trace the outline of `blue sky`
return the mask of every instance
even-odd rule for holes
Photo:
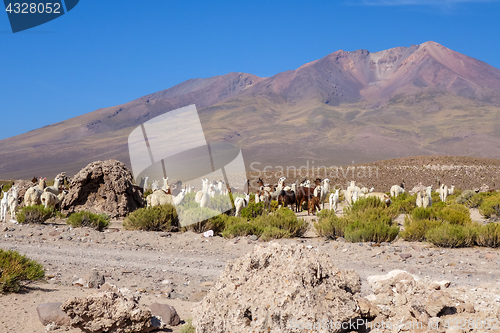
[[[55,20],[26,31],[12,34],[6,13],[0,13],[1,72],[0,77],[0,140],[102,108],[125,103],[147,94],[166,89],[190,78],[207,77],[234,72],[245,72],[264,77],[295,68],[340,49],[350,51],[365,49],[374,52],[398,46],[408,46],[431,40],[500,68],[500,0],[368,0],[314,1],[201,1],[131,0],[112,1],[80,0],[79,4],[70,12]]]

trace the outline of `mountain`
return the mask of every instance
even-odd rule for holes
[[[197,106],[206,138],[209,142],[228,141],[241,147],[248,171],[267,166],[305,166],[309,160],[309,166],[334,166],[419,155],[457,155],[495,158],[500,156],[500,70],[480,61],[454,51],[434,42],[406,47],[398,47],[374,53],[364,50],[349,52],[340,50],[295,69],[264,78],[244,73],[234,73],[203,79],[191,79],[169,89],[151,94],[121,105],[97,110],[93,112],[0,141],[0,179],[40,176],[52,177],[62,171],[74,174],[91,161],[114,158],[130,165],[127,146],[127,139],[132,130],[144,122],[168,111],[191,104]]]

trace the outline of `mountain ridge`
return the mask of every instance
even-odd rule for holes
[[[207,141],[228,141],[240,146],[248,160],[271,164],[302,164],[306,158],[337,164],[350,164],[352,159],[363,162],[414,155],[463,155],[483,157],[500,156],[500,70],[478,60],[456,52],[434,42],[426,42],[421,44],[384,50],[372,53],[366,50],[347,51],[339,50],[294,69],[263,78],[252,74],[235,72],[203,79],[190,79],[170,88],[152,93],[126,103],[101,109],[0,141],[0,177],[28,176],[36,171],[56,173],[61,171],[76,172],[94,159],[117,158],[128,165],[127,135],[137,126],[163,113],[191,104],[197,105]]]

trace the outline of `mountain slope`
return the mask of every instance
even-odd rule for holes
[[[500,70],[433,42],[407,47],[399,47],[374,53],[363,50],[348,52],[340,50],[293,70],[280,73],[268,78],[261,78],[250,74],[235,73],[203,79],[192,79],[170,88],[118,106],[102,109],[14,137],[0,141],[0,178],[32,177],[36,175],[52,176],[62,171],[75,173],[92,160],[115,158],[129,164],[127,138],[132,130],[144,122],[168,111],[190,104],[197,105],[207,141],[229,141],[242,147],[246,164],[261,168],[267,165],[306,165],[307,161],[327,166],[366,162],[397,157],[432,154],[489,157],[500,157]]]

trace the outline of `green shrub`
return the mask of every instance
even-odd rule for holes
[[[344,237],[344,230],[347,225],[347,219],[342,217],[338,217],[334,211],[325,209],[318,213],[318,221],[314,224],[314,228],[317,234],[320,236],[334,239],[338,237]]]
[[[467,204],[470,198],[476,194],[474,191],[470,190],[465,190],[467,191],[464,191],[455,199],[456,203],[460,204],[465,205]]]
[[[241,211],[241,217],[249,219],[252,219],[257,217],[263,215],[264,211],[264,204],[261,202],[258,203],[250,202],[247,207],[243,208]]]
[[[389,207],[389,212],[392,217],[396,217],[402,214],[410,214],[416,206],[416,195],[410,195],[405,192],[401,194],[396,197],[392,197],[391,200],[392,201]]]
[[[187,319],[185,324],[182,327],[180,331],[180,333],[196,333],[196,329],[195,328],[192,324],[192,319],[190,318],[188,319]]]
[[[471,227],[457,224],[452,224],[446,223],[434,228],[427,231],[425,237],[428,241],[437,246],[442,247],[447,247],[452,248],[473,246],[475,237],[475,229]]]
[[[443,222],[447,222],[451,224],[457,224],[464,225],[468,224],[472,222],[470,216],[469,210],[465,207],[456,203],[452,204],[436,211],[437,218],[443,221]]]
[[[21,208],[21,210],[17,212],[16,217],[17,221],[22,224],[26,223],[30,223],[41,224],[53,217],[61,215],[52,207],[48,207],[46,208],[42,205],[36,205],[34,206],[28,206]]]
[[[255,235],[260,237],[264,231],[264,228],[255,222],[255,220],[249,221],[245,219],[241,218],[235,218],[237,219],[228,224],[222,233],[221,233],[223,237],[227,238],[231,238],[250,235]]]
[[[406,217],[404,225],[406,229],[400,232],[400,236],[407,241],[424,241],[426,232],[430,229],[438,227],[442,223],[436,220],[422,219],[415,219]]]
[[[264,241],[269,241],[273,239],[291,238],[294,236],[291,236],[289,231],[275,227],[265,227],[263,230],[262,234],[259,238]]]
[[[437,216],[436,209],[432,207],[426,207],[428,208],[421,207],[417,207],[412,211],[411,215],[413,220],[436,220]]]
[[[351,242],[366,242],[370,241],[377,242],[381,242],[385,241],[389,242],[395,239],[399,231],[399,226],[392,226],[392,218],[388,209],[385,208],[385,204],[381,202],[378,198],[371,197],[362,198],[344,212],[344,217],[346,220],[347,225],[344,229],[344,235],[345,239]]]
[[[362,212],[373,209],[374,208],[385,208],[385,203],[383,203],[380,199],[376,197],[371,196],[369,197],[361,198],[355,202],[352,206],[347,209],[349,214],[349,212]]]
[[[141,208],[129,214],[125,219],[122,226],[127,230],[163,231],[170,231],[172,226],[178,226],[178,218],[176,210],[174,206],[169,204],[147,208]]]
[[[454,201],[452,202],[456,202],[457,199],[462,193],[463,192],[459,189],[455,188],[453,194],[447,196],[447,202]]]
[[[145,191],[144,190],[143,197],[146,198],[148,198],[146,197],[153,193],[153,191],[149,189]]]
[[[21,255],[16,251],[0,249],[0,293],[11,292],[17,292],[20,288],[20,282],[27,280],[36,280],[44,277],[44,271],[43,266],[35,261],[30,259],[23,255]]]
[[[190,225],[182,229],[190,230],[197,233],[202,233],[211,230],[214,232],[214,235],[219,234],[225,229],[228,224],[234,223],[234,219],[239,220],[239,218],[233,216],[229,216],[225,214],[220,214],[213,217],[203,221],[196,223]]]
[[[246,218],[233,218],[229,220],[224,231],[222,232],[222,236],[228,238],[241,236],[254,235],[261,237],[262,240],[266,241],[271,239],[282,238],[302,237],[308,228],[308,223],[302,219],[298,219],[294,212],[286,208],[281,208],[272,214],[266,216],[262,215],[254,219],[247,220]]]
[[[480,246],[484,246],[494,248],[500,247],[500,224],[496,223],[492,223],[485,225],[481,225],[477,223],[475,224],[476,232],[476,244]]]
[[[285,230],[289,233],[289,237],[302,237],[305,233],[309,226],[308,222],[303,219],[298,219],[295,213],[291,210],[285,207],[282,207],[272,214],[267,216],[261,216],[255,219],[255,222],[259,225],[265,228],[270,227],[274,227],[280,229]]]
[[[80,212],[74,213],[69,216],[66,223],[74,227],[90,227],[95,229],[101,231],[107,228],[109,224],[110,217],[106,214],[96,214],[86,211],[82,211]]]
[[[279,206],[278,201],[274,200],[272,200],[270,206],[271,213],[272,212],[274,212],[278,210]],[[305,209],[307,210],[307,206]]]
[[[399,232],[399,227],[387,223],[382,220],[358,220],[350,224],[349,223],[345,229],[345,240],[352,242],[374,242],[378,243],[383,242],[390,242],[394,240],[397,236]]]
[[[490,193],[486,192],[481,192],[483,193],[478,193],[474,195],[469,199],[467,203],[467,207],[472,208],[479,208],[482,204],[485,199],[491,195]]]
[[[500,193],[496,193],[496,194],[490,196],[484,199],[479,208],[479,212],[487,218],[489,218],[493,215],[500,217]]]

